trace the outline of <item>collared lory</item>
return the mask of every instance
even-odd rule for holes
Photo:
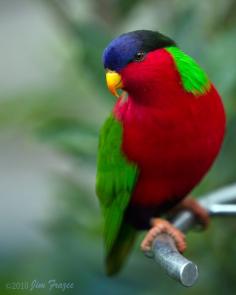
[[[142,250],[149,250],[152,242],[156,235],[163,232],[169,233],[174,239],[179,250],[183,251],[185,247],[184,235],[166,220],[160,219],[160,216],[179,204],[191,208],[206,224],[207,220],[207,213],[196,202],[184,199],[199,182],[210,168],[220,149],[223,140],[225,129],[225,115],[220,96],[206,74],[196,62],[179,48],[173,40],[157,32],[145,30],[140,30],[124,34],[113,40],[104,51],[103,60],[108,88],[118,98],[113,110],[101,129],[99,143],[96,189],[105,219],[105,230],[104,228],[107,274],[112,275],[119,271],[134,243],[138,230],[149,230],[141,245]],[[118,95],[118,89],[124,90],[124,94]]]

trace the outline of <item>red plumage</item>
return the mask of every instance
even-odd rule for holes
[[[139,169],[139,176],[131,198],[130,205],[127,211],[127,218],[138,227],[145,227],[154,211],[159,213],[175,204],[187,195],[199,182],[211,166],[220,149],[223,140],[225,128],[225,116],[220,97],[212,83],[209,89],[205,94],[198,96],[186,91],[182,85],[181,78],[171,55],[164,48],[149,53],[145,61],[141,63],[129,63],[121,72],[123,83],[129,94],[128,100],[119,99],[114,109],[114,115],[123,123],[123,141],[122,150],[128,160],[137,164]],[[151,209],[145,213],[145,208]],[[143,210],[138,210],[139,206]]]

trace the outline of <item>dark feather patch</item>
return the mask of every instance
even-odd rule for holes
[[[171,46],[176,46],[175,42],[167,36],[160,34],[162,33],[146,30],[139,30],[127,33],[121,35],[112,41],[104,51],[103,58],[104,67],[111,70],[119,71],[126,66],[130,62],[134,61],[135,57],[138,52],[142,52],[147,53],[153,51],[157,49],[163,48]]]

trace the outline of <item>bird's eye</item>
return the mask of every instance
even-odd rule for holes
[[[135,54],[134,61],[139,62],[143,61],[145,58],[145,54],[146,56],[145,52],[138,52]]]

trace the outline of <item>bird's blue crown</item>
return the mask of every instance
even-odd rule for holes
[[[103,63],[105,68],[110,70],[119,71],[126,66],[130,62],[134,61],[135,57],[139,52],[146,53],[157,49],[162,48],[169,46],[176,46],[175,42],[169,38],[157,32],[146,30],[139,30],[124,34],[118,37],[112,41],[104,51],[103,56]]]

